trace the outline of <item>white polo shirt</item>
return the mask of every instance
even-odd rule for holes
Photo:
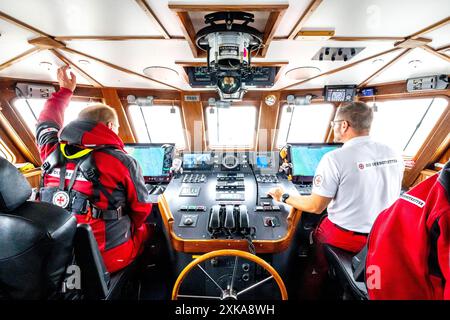
[[[368,136],[361,136],[349,140],[339,149],[330,152],[324,155],[319,164],[314,177],[312,193],[333,199],[328,206],[328,217],[330,221],[339,226],[348,230],[364,233],[369,233],[374,222],[380,212],[395,202],[400,195],[404,166],[403,159],[398,153],[388,146],[374,141]]]

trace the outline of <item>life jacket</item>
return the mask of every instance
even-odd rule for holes
[[[402,195],[392,206],[380,213],[372,228],[368,241],[367,255],[365,267],[366,283],[370,299],[450,299],[450,264],[450,160],[440,173],[430,177]]]
[[[83,146],[71,145],[65,143],[61,143],[45,160],[42,166],[42,171],[40,192],[40,201],[49,202],[61,207],[74,214],[79,214],[84,215],[89,213],[94,219],[115,220],[120,219],[124,213],[122,206],[108,191],[101,183],[99,177],[99,173],[93,159],[93,154],[99,150],[114,149],[114,146],[95,146],[95,148],[87,148]],[[73,189],[76,179],[81,176],[92,184],[92,194],[90,195]],[[59,173],[59,187],[44,187],[45,176],[52,173]],[[100,209],[95,204],[100,200],[100,192],[114,205],[106,209]],[[66,187],[67,171],[67,164],[72,162],[76,165],[70,175],[70,182]]]

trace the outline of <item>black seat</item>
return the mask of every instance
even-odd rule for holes
[[[73,241],[76,229],[76,219],[69,213],[63,209],[52,204],[27,201],[31,194],[31,187],[22,174],[7,160],[0,158],[0,291],[0,298],[7,299],[42,299],[56,297],[61,290],[67,265],[71,262],[72,256]]]
[[[136,262],[132,263],[125,268],[115,273],[110,275],[106,269],[99,249],[97,243],[90,226],[85,224],[78,225],[75,237],[75,259],[77,264],[80,268],[82,276],[81,279],[81,291],[84,298],[92,300],[113,300],[121,297],[123,287],[130,278],[136,268]]]
[[[343,291],[342,298],[347,299],[368,300],[367,288],[364,282],[355,280],[354,274],[352,268],[352,260],[355,254],[329,245],[324,245],[325,254],[329,263],[331,275],[336,277]]]

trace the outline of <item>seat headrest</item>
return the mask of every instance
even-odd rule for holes
[[[30,196],[32,192],[30,185],[24,176],[19,171],[16,167],[4,158],[0,158],[0,211],[6,212],[13,211],[25,202]]]

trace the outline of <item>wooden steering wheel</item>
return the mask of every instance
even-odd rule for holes
[[[205,254],[192,261],[182,271],[175,282],[172,293],[172,300],[176,300],[179,298],[208,299],[226,300],[224,299],[238,300],[239,296],[271,280],[275,281],[280,291],[282,300],[287,300],[288,296],[286,288],[283,281],[277,271],[272,266],[262,259],[257,256],[247,252],[238,250],[217,250]],[[187,275],[197,266],[221,292],[221,296],[213,296],[191,295],[179,294],[179,290]],[[238,292],[235,291],[233,286],[235,278],[238,258],[246,259],[257,264],[270,274],[268,277]],[[232,277],[225,290],[210,276],[200,264],[203,262],[222,256],[230,256],[235,258]]]

